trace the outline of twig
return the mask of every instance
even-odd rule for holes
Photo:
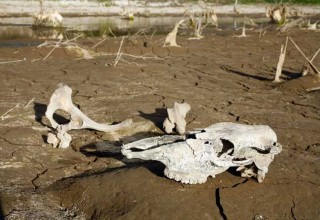
[[[289,37],[290,40],[298,50],[304,57],[308,62],[314,71],[318,74],[320,74],[320,73],[312,62],[312,60],[311,62],[308,58],[301,50],[297,45],[292,39],[293,38]]]
[[[59,45],[62,39],[60,39],[59,42],[56,43],[56,44],[46,56],[46,57],[43,58],[43,60],[46,60],[57,47],[59,47]]]
[[[99,42],[90,48],[93,48],[91,49],[95,48],[109,38],[106,37]]]
[[[26,58],[20,60],[8,61],[0,62],[0,66],[1,64],[5,64],[16,63],[26,61]]]
[[[163,60],[165,59],[155,56],[149,57],[141,55],[143,56],[141,56],[131,55],[133,54],[122,53],[122,56],[128,56],[136,59],[140,59],[144,60],[151,59]]]
[[[85,35],[83,34],[81,34],[75,37],[70,40],[66,40],[66,41],[62,43],[64,44],[68,44],[70,42],[75,41],[79,38]],[[61,40],[60,39],[60,41],[61,41]]]
[[[319,48],[312,58],[311,61],[312,62],[316,57],[320,51],[320,48]]]
[[[260,33],[259,34],[259,38],[261,38],[262,34],[262,30],[263,24],[261,24]]]
[[[34,102],[35,98],[33,97],[23,108],[23,109],[27,109],[32,102]]]
[[[2,121],[6,119],[6,117],[8,114],[9,113],[20,106],[18,102],[16,105],[16,106],[10,109],[6,112],[0,117]]]
[[[152,40],[154,35],[156,32],[156,30],[154,30],[150,38]]]
[[[122,37],[121,43],[119,49],[115,60],[114,67],[116,66],[118,62],[121,57],[122,53],[121,52],[122,44],[123,46],[124,37]]]
[[[115,34],[113,32],[111,28],[109,26],[109,30],[112,36],[116,39],[117,38]]]

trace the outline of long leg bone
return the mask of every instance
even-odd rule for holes
[[[164,173],[166,176],[177,181],[193,184],[206,182],[208,176],[214,177],[218,174],[225,171],[230,167],[237,167],[244,177],[249,177],[253,176],[257,178],[259,182],[263,181],[269,165],[274,160],[274,155],[281,152],[281,145],[277,143],[277,139],[276,135],[270,127],[261,125],[257,126],[244,125],[232,123],[219,123],[205,129],[187,134],[184,136],[175,135],[171,136],[154,137],[145,139],[122,146],[122,153],[128,158],[139,158],[145,160],[154,160],[162,162],[166,166]]]

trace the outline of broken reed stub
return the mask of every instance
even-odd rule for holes
[[[225,171],[231,167],[237,167],[237,170],[241,172],[241,177],[255,177],[259,183],[263,181],[268,170],[268,166],[273,160],[275,155],[282,151],[282,147],[277,141],[277,137],[275,133],[270,127],[263,125],[245,125],[233,123],[217,123],[207,128],[189,133],[184,136],[174,135],[168,135],[148,138],[124,145],[121,151],[128,159],[137,158],[144,160],[152,160],[159,161],[166,166],[164,173],[167,177],[183,183],[194,184],[206,182],[209,176],[214,178],[216,175]]]
[[[186,123],[187,125],[185,118],[188,112],[190,111],[191,107],[188,103],[179,103],[175,102],[173,108],[168,108],[167,110],[168,116],[165,120],[163,124],[163,127],[166,133],[169,134],[173,132],[173,130],[174,128],[179,135],[184,134],[186,130]]]
[[[71,141],[71,136],[66,133],[70,130],[81,129],[91,129],[99,131],[108,132],[114,131],[125,128],[132,124],[132,120],[130,119],[126,120],[121,123],[114,125],[101,124],[96,122],[92,120],[88,117],[78,108],[73,104],[71,95],[73,90],[68,86],[60,83],[54,93],[52,94],[49,105],[47,106],[47,110],[45,114],[49,120],[54,131],[54,132],[49,133],[47,141],[55,147],[59,147],[64,148],[68,147]],[[53,115],[58,110],[63,110],[69,114],[71,119],[69,123],[65,124],[59,124],[54,120]]]

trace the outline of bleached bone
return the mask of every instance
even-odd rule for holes
[[[238,0],[235,0],[233,11],[234,13],[239,14],[239,12],[237,8],[238,2]]]
[[[271,8],[267,7],[266,12],[266,16],[272,20],[270,21],[273,21],[279,24],[281,24],[285,23],[287,14],[287,10],[286,6],[282,5],[278,5],[276,6]]]
[[[309,18],[308,25],[308,29],[311,30],[317,30],[317,25],[319,21],[316,21],[316,22],[312,24],[311,25],[310,20]]]
[[[165,40],[165,42],[163,46],[164,47],[180,47],[176,42],[176,38],[178,31],[179,26],[186,20],[184,19],[180,20],[180,21],[176,23],[174,28],[167,36]]]
[[[259,182],[262,182],[268,170],[268,166],[273,160],[275,155],[280,153],[282,149],[281,145],[277,141],[277,137],[273,130],[269,127],[264,125],[246,125],[231,123],[218,123],[202,130],[189,133],[184,136],[172,135],[168,135],[144,139],[122,146],[122,152],[128,159],[137,158],[145,160],[154,160],[162,162],[166,166],[164,173],[168,178],[185,183],[193,184],[206,182],[208,176],[214,176],[225,171],[231,167],[238,167],[243,177],[256,177]]]
[[[132,122],[131,118],[116,125],[98,124],[100,123],[95,122],[89,118],[83,113],[73,104],[71,96],[72,92],[72,89],[66,85],[61,83],[52,95],[50,99],[50,102],[47,108],[45,115],[49,120],[52,126],[56,131],[56,137],[59,141],[58,144],[50,137],[53,145],[57,145],[61,146],[62,145],[68,147],[64,144],[65,140],[60,138],[68,137],[67,138],[69,141],[69,137],[66,133],[67,131],[75,129],[92,129],[105,132],[109,132],[121,129],[126,127],[133,123]],[[66,124],[60,125],[53,119],[53,115],[56,111],[61,109],[65,111],[70,114],[71,118],[70,122]]]
[[[62,25],[63,18],[60,13],[56,12],[58,11],[54,11],[51,13],[43,13],[35,14],[33,17],[34,21],[34,25],[37,26],[57,27],[61,27]]]
[[[172,133],[174,128],[175,128],[178,134],[184,134],[186,129],[186,122],[185,118],[187,114],[190,110],[191,108],[189,104],[187,103],[179,103],[175,102],[173,108],[168,108],[167,110],[168,116],[165,120],[163,124],[163,127],[166,133],[168,134]]]
[[[47,139],[47,143],[51,144],[54,148],[65,148],[69,147],[70,143],[72,139],[71,134],[70,136],[67,132],[67,127],[66,127],[59,125],[55,132],[49,132],[48,135]]]
[[[235,36],[239,38],[248,37],[248,35],[246,35],[245,21],[244,24],[242,28],[242,34],[240,35]]]

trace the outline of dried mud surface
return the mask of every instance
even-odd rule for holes
[[[320,91],[306,92],[306,88],[314,87],[319,82],[313,77],[298,78],[305,59],[289,44],[282,78],[287,81],[279,85],[272,83],[280,51],[280,45],[284,43],[287,35],[291,36],[309,58],[320,46],[319,38],[320,33],[303,30],[293,30],[286,34],[270,31],[260,38],[259,30],[247,32],[248,38],[236,38],[231,31],[216,31],[206,35],[204,39],[191,41],[185,36],[177,37],[181,48],[162,48],[163,36],[142,36],[124,43],[122,52],[135,55],[155,55],[162,59],[133,60],[123,56],[128,62],[121,61],[113,68],[115,56],[101,57],[91,60],[78,59],[59,47],[44,61],[51,48],[24,47],[0,48],[1,61],[28,58],[23,62],[0,65],[0,116],[0,162],[1,216],[6,219],[318,219],[320,215],[320,159],[320,114]],[[161,123],[167,115],[164,109],[184,100],[193,107],[187,118],[187,130],[205,127],[218,122],[237,122],[247,124],[265,124],[274,129],[284,150],[275,158],[264,181],[260,183],[253,179],[243,179],[233,170],[221,174],[201,185],[186,185],[163,177],[163,165],[156,162],[129,162],[119,154],[120,144],[150,136],[163,134]],[[54,149],[45,142],[47,133],[45,129],[48,122],[44,115],[50,96],[60,82],[68,84],[73,90],[73,99],[83,112],[98,122],[114,123],[130,118],[135,122],[133,126],[121,132],[106,133],[89,130],[72,131],[72,146],[67,149]],[[97,52],[116,53],[122,39],[118,37],[104,42],[96,48]],[[84,38],[80,44],[91,47],[101,39],[92,38],[93,42]],[[320,67],[320,55],[313,62]],[[34,102],[25,106],[34,97]],[[13,110],[3,116],[9,109]]]

